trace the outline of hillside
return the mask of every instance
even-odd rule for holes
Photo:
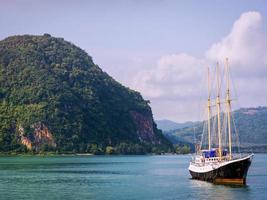
[[[172,147],[171,143],[163,136],[161,131],[157,129],[152,116],[151,108],[139,93],[123,86],[94,64],[91,57],[84,51],[61,38],[55,38],[47,34],[41,36],[32,36],[28,35],[8,37],[0,42],[0,152],[23,152],[27,151],[38,152],[42,151],[103,153],[106,149],[110,152],[116,151],[120,153],[143,153],[159,151],[169,151]]]
[[[242,108],[231,113],[234,117],[239,136],[241,147],[244,151],[267,152],[267,107],[260,107],[256,108]],[[167,138],[169,138],[174,144],[178,143],[179,144],[183,143],[188,144],[193,147],[194,140],[196,138],[197,142],[201,140],[202,129],[203,127],[203,123],[199,123],[192,126],[187,127],[175,130],[169,131],[164,132]],[[194,137],[194,131],[195,133],[195,138]]]
[[[189,122],[179,123],[169,120],[156,120],[157,127],[163,131],[168,131],[178,129],[184,128],[190,126],[192,126],[194,122]]]

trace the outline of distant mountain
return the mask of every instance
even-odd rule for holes
[[[141,153],[163,151],[167,151],[172,148],[172,145],[157,128],[152,116],[152,112],[148,102],[143,99],[140,93],[123,86],[94,64],[92,59],[85,51],[61,38],[53,38],[48,33],[41,36],[28,35],[8,37],[0,42],[0,152],[23,152],[27,151],[38,152],[54,151],[59,152],[77,152],[102,153],[106,151],[122,153]]]
[[[161,129],[163,131],[168,131],[173,130],[180,129],[191,126],[196,122],[192,122],[188,121],[190,122],[179,123],[169,120],[156,120],[157,128]]]
[[[242,108],[232,112],[232,116],[234,117],[236,126],[238,132],[241,148],[245,151],[263,152],[267,152],[267,107],[259,107],[255,108]],[[201,123],[197,123],[192,126],[185,127],[178,129],[164,132],[165,136],[171,140],[175,144],[177,143],[180,144],[184,143],[193,146],[195,140],[200,142],[201,138],[203,127],[203,122]]]

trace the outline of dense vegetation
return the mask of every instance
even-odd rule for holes
[[[234,117],[236,126],[238,133],[241,146],[241,150],[246,151],[263,152],[267,152],[267,107],[259,107],[257,108],[243,108],[232,112],[232,116]],[[192,149],[194,146],[194,140],[199,141],[201,140],[202,131],[203,127],[203,123],[197,121],[194,125],[179,129],[165,132],[165,136],[171,140],[175,144],[179,144],[180,146],[183,144],[190,146]],[[193,136],[195,132],[195,137]]]
[[[123,86],[112,78],[93,63],[92,58],[84,51],[70,43],[60,38],[54,38],[47,34],[43,36],[13,36],[0,41],[0,152],[22,152],[29,151],[21,143],[20,139],[19,125],[25,130],[25,137],[33,139],[34,124],[43,123],[51,132],[56,142],[56,148],[45,144],[41,147],[41,151],[102,153],[106,152],[126,153],[131,154],[135,153],[162,152],[172,151],[172,145],[156,127],[148,101],[145,101],[139,93]],[[147,119],[152,120],[151,139],[140,139],[140,124],[136,123],[131,113],[136,113]]]

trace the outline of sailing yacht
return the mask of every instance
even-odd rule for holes
[[[196,179],[210,182],[218,184],[232,184],[245,185],[247,173],[253,158],[253,154],[245,154],[235,153],[231,150],[236,149],[236,146],[232,146],[232,127],[231,107],[230,86],[230,77],[228,60],[227,58],[225,63],[226,91],[226,96],[224,101],[221,101],[220,92],[221,89],[219,73],[219,66],[218,62],[216,68],[217,92],[214,104],[211,99],[210,73],[208,69],[208,89],[207,110],[206,131],[203,131],[203,134],[207,134],[207,144],[204,149],[201,144],[196,147],[196,152],[191,161],[188,169],[193,179]],[[221,112],[222,104],[225,108],[225,112]],[[213,107],[215,107],[215,114],[212,116]],[[225,120],[221,119],[224,114]],[[222,139],[224,141],[224,147]],[[203,141],[201,141],[202,145]]]

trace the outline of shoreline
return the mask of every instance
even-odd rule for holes
[[[168,156],[187,155],[191,155],[195,153],[180,154],[174,153],[154,154],[156,153],[138,154],[101,154],[83,153],[67,153],[69,152],[61,153],[48,152],[44,153],[5,153],[1,152],[0,155],[0,157],[8,156],[10,157],[14,156],[19,156],[23,157],[32,156],[40,157],[45,156]],[[252,152],[255,154],[267,154],[267,152]],[[250,152],[241,152],[244,153],[252,153]]]
[[[16,156],[26,156],[24,157],[30,156],[34,156],[38,157],[45,156],[167,156],[184,155],[189,155],[192,153],[184,154],[169,153],[161,154],[156,154],[152,153],[144,154],[101,154],[83,153],[0,153],[0,157],[7,156],[11,156],[9,157]]]

